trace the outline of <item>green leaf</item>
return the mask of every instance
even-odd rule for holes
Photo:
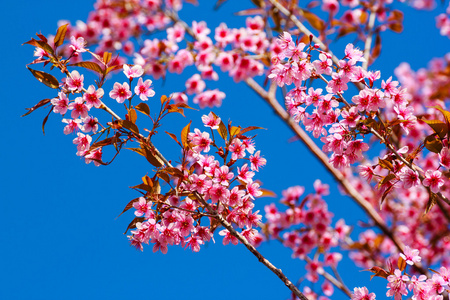
[[[54,39],[54,45],[55,49],[63,44],[63,42],[64,42],[67,30],[67,28],[69,24],[65,24],[61,26],[58,29]]]
[[[52,75],[41,71],[30,69],[32,68],[27,67],[28,71],[29,69],[30,71],[37,80],[49,87],[55,89],[59,88],[59,81]]]

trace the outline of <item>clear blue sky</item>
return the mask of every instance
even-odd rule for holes
[[[46,112],[38,111],[25,118],[20,118],[26,107],[31,107],[41,99],[54,97],[54,91],[38,83],[24,67],[33,59],[33,46],[20,46],[36,33],[54,34],[58,19],[85,20],[94,2],[90,0],[66,1],[39,1],[23,0],[3,2],[0,14],[2,43],[1,54],[3,70],[0,75],[2,84],[3,124],[0,158],[0,218],[1,228],[0,299],[131,299],[135,297],[148,299],[287,299],[290,293],[277,278],[263,266],[242,246],[222,246],[220,237],[197,253],[171,246],[167,255],[152,252],[149,246],[141,253],[130,247],[123,233],[132,216],[131,212],[116,218],[128,201],[138,196],[128,187],[139,183],[142,176],[152,170],[145,160],[135,154],[123,152],[113,165],[99,168],[86,164],[76,156],[71,136],[63,136],[61,117],[53,115],[47,123],[45,136],[42,135],[41,124]],[[233,82],[224,75],[218,85],[228,94],[223,106],[214,111],[226,120],[231,118],[234,124],[245,126],[253,125],[269,128],[257,135],[256,144],[269,163],[258,175],[264,186],[280,195],[282,190],[293,185],[304,185],[307,191],[312,191],[312,184],[317,177],[331,185],[332,195],[327,198],[330,208],[335,214],[334,221],[347,216],[350,224],[366,217],[348,198],[340,196],[335,184],[301,144],[287,142],[292,135],[263,102],[242,84],[236,89]],[[386,79],[393,74],[393,70],[401,61],[409,61],[414,69],[425,66],[432,57],[442,56],[449,50],[450,43],[447,38],[440,37],[434,21],[435,12],[415,12],[407,9],[405,34],[399,35],[388,32],[383,35],[383,53],[374,67],[381,69],[382,77]],[[188,11],[184,15],[191,19],[200,20],[206,19],[211,29],[223,20],[239,27],[244,25],[245,17],[235,17],[230,13],[237,7],[247,7],[247,1],[229,0],[218,13],[211,10],[213,1],[201,1],[200,9],[187,5]],[[294,281],[305,274],[302,262],[291,259],[289,250],[272,241],[260,247],[260,251]],[[369,283],[369,272],[361,273],[347,262],[342,263],[340,270],[349,287],[365,285],[378,292],[379,299],[384,298],[385,282],[377,278]],[[178,134],[191,117],[199,127],[200,113],[189,112],[187,120],[177,116],[167,120],[162,129]],[[165,83],[155,82],[154,86],[158,96],[182,89],[182,82],[172,75]],[[178,154],[174,143],[164,137],[154,141],[163,152],[176,159]],[[255,201],[260,210],[273,199],[266,198]],[[346,299],[343,294],[336,292],[332,299]],[[342,57],[343,48],[335,48],[334,53]]]

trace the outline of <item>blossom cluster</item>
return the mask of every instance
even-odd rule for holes
[[[136,224],[136,228],[130,237],[131,244],[142,250],[144,244],[154,243],[153,251],[160,251],[166,254],[168,245],[179,245],[190,248],[197,253],[202,245],[212,239],[218,222],[214,220],[213,211],[218,213],[237,229],[241,229],[241,233],[252,244],[257,245],[262,241],[262,237],[256,229],[261,218],[258,211],[253,211],[255,198],[262,195],[259,183],[253,180],[255,173],[266,164],[266,160],[260,156],[260,151],[256,151],[253,140],[237,131],[226,140],[224,148],[218,146],[218,141],[211,139],[210,133],[196,129],[188,134],[188,147],[183,152],[187,163],[179,166],[177,173],[183,174],[177,180],[177,193],[169,196],[155,195],[146,198],[142,197],[133,203],[136,217],[144,216],[144,220]],[[220,118],[211,113],[202,117],[204,126],[210,128],[212,134],[214,130],[219,130],[219,126],[224,126]],[[236,245],[240,241],[226,229],[222,229],[219,233],[223,237],[223,244],[231,243]],[[212,147],[216,148],[225,163],[221,164],[210,152]],[[213,210],[209,211],[202,201],[207,201]],[[203,221],[206,217],[210,221]]]
[[[450,269],[444,266],[440,267],[439,271],[433,271],[433,274],[428,276],[422,274],[418,276],[414,275],[411,276],[404,272],[406,264],[399,269],[391,270],[388,272],[381,269],[377,276],[385,277],[388,280],[386,296],[393,297],[397,300],[402,299],[402,296],[407,296],[411,291],[413,294],[411,299],[433,299],[440,300],[444,299],[444,292],[448,292],[450,287]],[[400,254],[400,261],[412,266],[413,265],[420,262],[421,258],[417,249],[412,249],[406,245],[405,252]],[[376,296],[374,293],[369,293],[366,287],[355,288],[351,298],[353,300],[358,300],[369,299],[374,300]]]
[[[332,249],[338,246],[347,239],[350,232],[350,228],[343,219],[338,220],[334,226],[332,226],[332,220],[333,214],[328,210],[328,206],[323,197],[329,195],[329,186],[322,183],[319,179],[314,182],[315,193],[304,195],[305,188],[300,186],[291,187],[283,191],[283,196],[280,202],[284,205],[288,207],[285,211],[280,211],[274,203],[265,207],[265,217],[267,221],[265,225],[265,233],[269,238],[281,240],[283,245],[291,249],[293,258],[307,261],[305,278],[312,283],[316,283],[319,279],[319,275],[322,275],[325,268],[337,268],[338,264],[342,258],[342,254]],[[322,290],[326,297],[322,296],[320,299],[324,300],[333,295],[334,289],[332,285],[329,281],[325,280],[321,286]],[[313,259],[307,257],[319,249],[321,250],[315,254]],[[309,290],[308,294],[314,295],[313,290]]]
[[[102,157],[102,147],[91,149],[92,136],[88,133],[95,135],[99,129],[99,125],[103,127],[99,122],[98,119],[90,114],[92,108],[102,108],[102,99],[105,93],[102,87],[96,88],[91,84],[86,90],[84,83],[84,75],[80,75],[78,71],[75,70],[67,74],[60,86],[61,91],[58,93],[58,97],[51,100],[53,107],[53,112],[66,116],[67,112],[70,111],[70,118],[63,118],[62,122],[67,124],[64,128],[64,134],[69,134],[76,133],[77,137],[72,142],[77,145],[77,155],[85,158],[86,163],[94,162],[96,166],[100,165]],[[145,101],[150,97],[154,97],[155,93],[151,85],[152,81],[148,79],[144,81],[141,76],[144,74],[142,67],[136,65],[131,67],[125,64],[123,66],[123,72],[129,80],[130,84],[134,78],[139,78],[132,94],[129,83],[125,82],[123,84],[116,82],[113,88],[109,93],[110,98],[115,99],[118,103],[122,103],[126,100],[131,100],[135,96],[139,96],[140,100]],[[69,100],[69,96],[73,94],[81,94],[73,100]],[[79,37],[77,43],[82,43],[83,38]],[[81,51],[81,46],[77,46],[76,51]]]

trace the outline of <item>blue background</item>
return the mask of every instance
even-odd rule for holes
[[[1,53],[2,127],[0,162],[0,220],[1,224],[0,299],[131,299],[137,297],[145,299],[288,299],[289,292],[280,280],[260,263],[242,246],[222,246],[220,237],[197,253],[171,246],[167,255],[152,252],[150,246],[140,252],[129,246],[126,236],[122,234],[133,216],[131,211],[115,219],[126,204],[139,195],[127,187],[139,184],[143,175],[150,173],[152,169],[142,157],[124,151],[112,165],[99,168],[86,164],[75,155],[76,150],[72,142],[73,137],[62,134],[63,125],[59,116],[53,114],[46,125],[46,136],[42,135],[41,124],[46,112],[40,110],[25,118],[19,117],[25,113],[25,107],[31,107],[41,99],[55,97],[54,91],[37,82],[25,67],[33,58],[33,46],[20,46],[38,31],[46,35],[55,33],[58,19],[85,20],[94,2],[89,0],[67,1],[39,1],[22,0],[3,3],[0,15],[2,43]],[[225,120],[231,119],[235,125],[264,127],[268,129],[258,133],[255,144],[269,163],[257,176],[267,188],[281,195],[282,190],[294,185],[306,186],[306,192],[311,192],[314,179],[319,178],[331,186],[331,195],[327,197],[330,209],[335,215],[334,222],[343,217],[352,225],[367,218],[349,198],[341,196],[331,178],[300,142],[288,143],[293,134],[274,116],[269,107],[242,83],[237,86],[224,74],[216,85],[228,94],[222,107],[213,110]],[[450,40],[440,36],[434,20],[437,12],[418,12],[400,5],[405,11],[405,31],[400,35],[390,32],[383,33],[383,48],[381,56],[372,69],[381,69],[382,79],[387,79],[399,63],[407,60],[414,69],[425,66],[432,57],[441,57],[449,50]],[[232,27],[245,26],[245,17],[232,16],[232,11],[252,6],[246,1],[229,0],[218,12],[212,11],[213,1],[200,1],[200,7],[186,6],[181,16],[193,20],[206,20],[211,29],[224,20]],[[291,251],[272,240],[258,249],[293,281],[306,274],[301,261],[291,259]],[[349,288],[366,285],[370,291],[376,291],[379,299],[384,298],[386,281],[377,278],[369,282],[370,273],[354,268],[347,258],[338,268]],[[186,120],[180,116],[171,116],[164,121],[160,133],[166,130],[179,135],[182,127],[192,118],[199,128],[201,115],[210,111],[188,112]],[[181,90],[185,81],[170,75],[165,83],[153,82],[158,96]],[[161,133],[154,141],[161,151],[174,160],[179,157],[177,145]],[[255,202],[260,210],[275,199],[263,198]],[[333,51],[338,57],[343,56],[343,41]],[[337,291],[331,299],[346,299],[345,295]],[[121,73],[115,77],[119,81],[126,81]]]

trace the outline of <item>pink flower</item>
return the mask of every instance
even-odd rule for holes
[[[155,95],[155,91],[151,88],[152,81],[150,80],[149,79],[144,82],[142,78],[139,78],[138,83],[136,86],[134,92],[135,90],[136,95],[139,95],[141,100],[145,101],[148,100],[148,97],[152,97]]]
[[[205,132],[200,132],[200,130],[196,128],[194,131],[196,133],[189,133],[189,138],[193,144],[194,145],[193,150],[197,151],[198,152],[204,151],[205,152],[209,152],[210,148],[210,145],[212,141],[209,136],[209,133]]]
[[[78,37],[76,40],[75,36],[71,36],[70,41],[71,39],[71,43],[70,47],[74,52],[78,54],[79,53],[86,52],[86,50],[85,48],[87,44],[83,37]]]
[[[260,156],[260,151],[257,151],[255,154],[250,156],[251,168],[252,171],[259,171],[259,167],[261,167],[265,165],[266,163],[266,159],[261,157]]]
[[[188,95],[197,94],[201,93],[205,88],[206,86],[205,82],[202,80],[199,74],[194,74],[192,77],[187,80],[185,85],[186,87],[186,92]]]
[[[221,121],[222,120],[218,117],[216,118],[211,112],[207,115],[203,115],[202,118],[202,122],[204,123],[205,127],[209,127],[212,129],[218,129]]]
[[[73,133],[76,130],[80,128],[81,119],[62,119],[62,122],[67,124],[69,124],[64,127],[64,134],[68,135],[69,134]]]
[[[84,124],[81,126],[81,130],[84,132],[88,132],[92,131],[95,134],[97,132],[98,128],[98,119],[90,116],[87,117],[83,119],[83,121]]]
[[[94,107],[98,108],[102,105],[100,98],[104,96],[104,92],[102,88],[95,90],[95,87],[91,84],[85,94],[84,92],[83,98],[86,102],[86,106],[90,108]]]
[[[70,103],[68,107],[71,111],[72,109],[71,116],[74,120],[75,119],[79,117],[84,118],[86,118],[88,115],[89,108],[84,104],[84,101],[82,97],[77,97],[74,102]]]
[[[84,76],[79,74],[79,72],[75,70],[70,73],[70,75],[66,78],[65,82],[68,87],[69,90],[72,91],[82,91],[83,87]]]
[[[85,156],[85,160],[86,164],[88,164],[93,161],[95,166],[100,166],[101,164],[100,162],[102,158],[102,149],[101,147],[90,151]]]
[[[144,72],[143,68],[139,65],[134,65],[134,66],[130,68],[130,66],[126,64],[124,64],[123,67],[123,71],[127,78],[134,78],[142,76]]]
[[[227,245],[231,242],[233,245],[237,245],[239,242],[239,240],[230,233],[227,229],[224,229],[219,232],[219,235],[224,236],[223,241],[223,245]]]
[[[357,48],[354,48],[354,45],[350,43],[346,46],[345,50],[346,58],[347,58],[355,64],[356,62],[360,61],[362,62],[366,60],[363,57],[363,52]]]
[[[408,293],[407,289],[406,288],[406,284],[409,280],[408,276],[402,275],[401,270],[397,269],[394,271],[394,275],[389,275],[387,278],[388,282],[387,287],[389,289],[385,295],[389,297],[394,296],[394,300],[398,300],[402,298],[402,295],[407,295]]]
[[[440,164],[448,168],[450,168],[450,151],[448,147],[443,147],[440,153],[439,154]],[[53,104],[53,99],[52,102]]]
[[[78,137],[73,140],[73,143],[77,145],[77,154],[78,156],[82,156],[89,150],[91,141],[92,141],[92,137],[89,135],[85,135],[82,133],[77,133],[77,135]]]
[[[69,100],[66,95],[65,93],[61,92],[58,93],[59,98],[55,98],[51,100],[51,102],[54,107],[53,106],[53,111],[56,113],[61,113],[59,114],[63,115],[67,112],[69,104]]]
[[[129,87],[128,83],[124,82],[122,86],[120,83],[116,82],[114,85],[113,90],[110,91],[109,96],[114,99],[119,103],[123,103],[126,99],[130,98],[132,94]]]
[[[442,177],[442,173],[438,170],[434,171],[428,170],[425,174],[425,178],[423,181],[423,185],[430,188],[433,193],[438,193],[440,189],[440,187],[444,185],[445,181],[440,177]]]
[[[408,246],[406,246],[404,252],[405,253],[400,253],[400,256],[405,260],[407,264],[412,265],[421,261],[421,257],[419,255],[419,250],[417,249],[412,249]]]
[[[403,183],[403,187],[406,189],[417,186],[420,182],[419,174],[417,172],[410,169],[407,169],[406,171],[400,174],[400,178]]]
[[[376,296],[374,293],[370,293],[369,295],[368,289],[365,287],[360,288],[356,287],[355,286],[353,293],[351,297],[352,300],[375,300]]]

